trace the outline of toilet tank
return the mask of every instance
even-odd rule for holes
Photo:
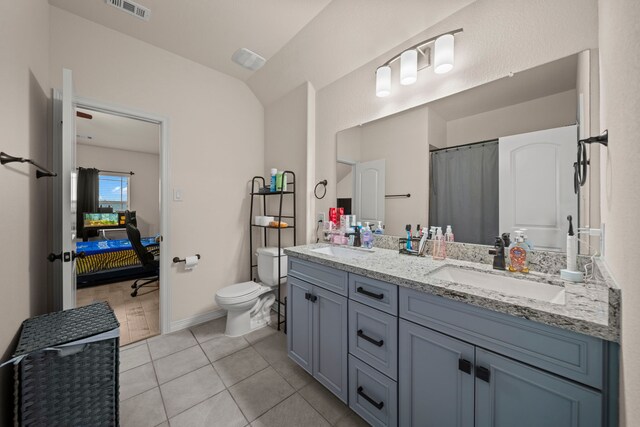
[[[278,283],[278,249],[275,247],[265,247],[257,249],[258,265],[258,275],[261,282],[267,286],[276,286]],[[280,261],[281,268],[280,275],[283,277],[287,275],[287,257],[284,253],[283,249],[280,249],[281,256]],[[281,283],[285,283],[287,279],[282,279]]]

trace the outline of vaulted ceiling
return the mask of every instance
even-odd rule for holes
[[[133,0],[151,10],[151,19],[146,22],[110,6],[103,0],[49,0],[50,4],[100,24],[247,82],[264,105],[268,105],[305,81],[310,81],[316,89],[320,89],[428,28],[475,0],[191,0],[185,1]],[[249,71],[230,61],[233,52],[242,47],[248,48],[267,59],[265,66],[256,72]]]

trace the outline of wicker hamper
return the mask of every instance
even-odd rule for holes
[[[86,306],[31,318],[23,322],[21,334],[14,357],[17,361],[15,365],[15,387],[14,392],[15,426],[117,426],[119,422],[118,368],[119,362],[119,324],[112,310],[105,301]]]

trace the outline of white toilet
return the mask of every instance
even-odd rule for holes
[[[215,298],[218,305],[227,311],[227,318],[225,335],[232,337],[240,336],[269,324],[270,318],[270,310],[276,298],[273,291],[277,291],[278,279],[278,249],[274,247],[266,247],[257,249],[259,283],[251,281],[231,285],[223,288],[216,292]],[[287,267],[287,257],[282,251],[280,274],[283,278],[280,283],[286,283]]]

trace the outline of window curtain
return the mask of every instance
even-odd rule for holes
[[[77,187],[77,230],[78,236],[81,236],[83,231],[83,213],[93,213],[98,212],[99,200],[99,170],[94,168],[79,168],[78,172]],[[94,236],[98,234],[95,232]]]
[[[485,143],[464,146],[432,152],[430,163],[430,190],[429,221],[430,225],[443,227],[452,226],[456,241],[460,242],[492,245],[499,234],[499,197],[498,140]]]

